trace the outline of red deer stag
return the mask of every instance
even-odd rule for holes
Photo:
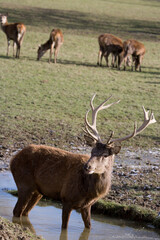
[[[112,54],[112,66],[113,68],[116,62],[117,56],[118,58],[118,66],[119,64],[119,56],[123,50],[123,43],[121,39],[111,34],[103,34],[98,37],[99,48],[98,57],[97,65],[102,65],[102,60],[103,56],[105,57],[106,61],[107,67],[109,66],[108,62],[108,58],[110,54],[111,52]]]
[[[9,53],[10,41],[11,40],[13,40],[13,57],[14,55],[14,51],[15,43],[17,47],[16,52],[16,58],[19,58],[20,56],[20,50],[23,40],[26,30],[26,28],[24,24],[20,23],[8,23],[7,19],[8,15],[9,14],[0,14],[1,22],[1,27],[3,31],[6,35],[8,44],[7,49],[7,57]]]
[[[91,206],[100,198],[106,195],[109,191],[111,184],[111,177],[114,157],[120,150],[120,146],[116,146],[115,142],[121,142],[135,136],[141,132],[150,124],[156,122],[153,113],[149,116],[147,111],[143,108],[144,112],[144,123],[137,129],[135,124],[133,133],[125,137],[117,139],[112,139],[112,134],[105,144],[103,143],[96,127],[96,120],[98,111],[106,109],[115,104],[119,103],[119,101],[104,105],[111,98],[109,98],[95,108],[93,105],[94,95],[91,100],[92,118],[92,125],[87,120],[89,111],[88,110],[85,116],[85,131],[88,135],[88,136],[94,140],[94,146],[91,152],[91,156],[71,153],[67,151],[52,147],[39,145],[31,145],[23,149],[12,158],[10,165],[11,170],[18,189],[18,200],[13,211],[14,217],[28,216],[29,211],[33,208],[43,195],[47,196],[55,200],[61,200],[63,205],[62,214],[62,228],[67,228],[70,214],[73,209],[80,209],[83,221],[86,228],[91,228]]]
[[[60,48],[64,41],[62,31],[59,29],[53,29],[50,34],[49,40],[45,43],[39,46],[37,53],[37,60],[41,60],[40,59],[46,52],[46,51],[50,49],[49,62],[50,63],[52,56],[53,52],[53,48],[55,49],[54,54],[54,63],[56,63],[57,56]]]
[[[131,55],[132,57],[132,72],[133,70],[133,65],[135,62],[135,70],[136,72],[139,68],[139,71],[141,71],[141,65],[143,58],[145,54],[145,48],[143,44],[135,40],[128,40],[123,43],[124,53],[124,70],[126,70],[126,65],[127,57]]]

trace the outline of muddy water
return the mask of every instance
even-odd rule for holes
[[[146,240],[153,239],[157,240],[160,239],[160,235],[150,228],[145,228],[134,223],[118,219],[108,218],[101,216],[92,215],[92,227],[91,231],[85,230],[83,224],[80,214],[75,211],[73,211],[70,218],[68,231],[61,231],[61,210],[59,204],[47,204],[41,203],[41,204],[33,208],[34,209],[30,212],[29,219],[23,219],[23,225],[27,225],[31,230],[36,232],[37,235],[41,235],[47,240],[106,240],[110,240],[117,239],[121,240],[136,239],[141,239]],[[16,189],[15,185],[10,172],[4,172],[0,174],[0,215],[10,220],[12,220],[12,211],[17,199],[17,198],[7,193],[3,189]],[[18,219],[13,219],[15,221]]]

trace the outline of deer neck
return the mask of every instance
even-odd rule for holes
[[[45,49],[46,51],[51,48],[51,46],[53,42],[50,38],[47,42],[42,45],[44,51]]]
[[[106,171],[104,173],[100,174],[96,174],[86,175],[85,173],[84,187],[85,191],[91,195],[91,198],[99,198],[107,194],[110,188],[111,184],[112,166],[110,166],[108,170],[107,168]]]
[[[6,27],[9,25],[7,21],[5,23],[1,23],[1,29],[5,32],[6,31]]]

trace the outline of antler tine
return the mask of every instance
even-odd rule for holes
[[[96,95],[97,94],[94,94],[91,99],[90,104],[92,112],[92,124],[89,123],[87,119],[88,114],[90,110],[87,111],[85,117],[86,129],[89,135],[90,135],[95,139],[100,142],[101,142],[101,139],[96,127],[96,125],[97,113],[101,110],[106,109],[113,105],[114,104],[120,103],[118,102],[121,100],[119,100],[116,102],[110,103],[112,104],[105,105],[105,103],[113,96],[111,96],[104,101],[98,106],[95,108],[94,109],[93,101]],[[92,135],[90,131],[89,132],[89,128],[93,133]]]
[[[111,141],[111,137],[107,143],[108,144],[110,144],[116,142],[121,142],[125,140],[127,140],[135,136],[136,136],[137,124],[135,121],[134,125],[134,129],[132,133],[131,134],[121,138],[116,139],[112,139]]]
[[[143,107],[144,115],[144,120],[143,124],[139,127],[136,133],[136,135],[143,131],[143,130],[151,124],[156,122],[153,112],[152,111],[149,118],[149,111],[146,111],[143,105],[142,109]]]
[[[114,131],[112,131],[108,140],[107,141],[106,145],[109,145],[112,138],[114,134]]]
[[[152,124],[156,122],[153,112],[152,111],[149,117],[149,111],[146,111],[143,105],[142,109],[143,107],[144,115],[144,120],[141,126],[137,129],[137,126],[136,121],[134,125],[134,130],[132,134],[126,136],[118,139],[113,139],[109,142],[111,143],[116,142],[123,142],[121,141],[127,140],[137,135],[141,132],[151,124]]]
[[[91,109],[94,110],[93,101],[96,95],[96,92],[92,97],[90,103]]]
[[[92,125],[89,123],[87,117],[90,110],[89,109],[86,113],[85,118],[85,124],[86,124],[85,128],[89,135],[91,135],[91,137],[95,139],[97,141],[101,141],[100,137],[96,128],[96,124],[94,128],[93,115],[93,111],[92,114]],[[90,132],[88,128],[90,128],[92,130],[93,134]]]
[[[98,141],[98,139],[95,135],[91,133],[89,129],[88,129],[86,125],[84,130],[83,128],[83,130],[85,133],[90,135],[94,140]]]
[[[95,108],[94,108],[93,104],[94,96],[95,98],[96,94],[94,94],[91,100],[91,105],[90,103],[92,110],[92,126],[93,124],[96,128],[96,125],[97,113],[101,110],[109,108],[111,106],[120,102],[120,100],[119,100],[116,102],[114,102],[105,106],[104,105],[112,96],[112,95],[104,101],[98,106]]]

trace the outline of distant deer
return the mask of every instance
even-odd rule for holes
[[[28,216],[29,211],[36,205],[43,195],[47,196],[55,200],[61,200],[63,205],[62,214],[62,228],[67,228],[70,214],[73,209],[79,209],[86,228],[91,228],[91,206],[100,198],[105,196],[109,191],[111,184],[111,177],[115,154],[119,153],[121,147],[115,144],[118,142],[122,142],[135,136],[141,132],[149,125],[156,122],[153,113],[149,116],[147,111],[143,108],[144,112],[144,123],[137,129],[135,124],[133,133],[132,133],[127,136],[117,139],[112,139],[112,133],[107,142],[103,143],[96,127],[96,123],[97,113],[101,110],[106,109],[115,104],[119,103],[119,101],[105,105],[109,98],[103,102],[96,108],[93,105],[95,94],[92,98],[90,103],[92,112],[92,124],[90,124],[87,118],[90,110],[85,114],[85,132],[92,140],[94,146],[91,152],[91,156],[79,154],[75,154],[61,149],[47,146],[37,145],[31,145],[23,149],[12,158],[10,165],[11,170],[18,189],[18,200],[13,211],[14,217]]]
[[[135,70],[136,72],[139,68],[139,71],[141,71],[141,65],[143,58],[145,54],[145,48],[143,44],[142,43],[135,40],[128,40],[123,43],[124,53],[124,70],[126,70],[126,65],[127,57],[131,55],[132,57],[132,72],[133,70],[133,66],[135,63]]]
[[[64,41],[62,31],[59,29],[53,29],[50,34],[49,40],[45,43],[39,46],[37,53],[37,60],[41,60],[40,59],[46,52],[46,51],[50,49],[49,62],[50,63],[52,56],[53,52],[53,48],[55,49],[54,54],[54,63],[56,63],[57,56],[60,48]]]
[[[16,58],[19,58],[20,56],[20,50],[23,40],[26,30],[26,28],[24,24],[20,23],[8,23],[7,19],[8,15],[9,14],[0,14],[1,23],[1,27],[3,31],[6,35],[8,44],[7,49],[7,57],[9,54],[10,40],[13,40],[13,57],[14,55],[14,51],[15,43],[17,47],[16,52]]]
[[[118,58],[118,66],[119,64],[119,56],[120,54],[123,50],[123,43],[121,39],[111,34],[106,34],[108,33],[104,34],[103,34],[98,37],[99,48],[98,57],[97,65],[102,65],[102,60],[103,56],[105,57],[106,61],[107,67],[109,66],[108,62],[108,58],[111,53],[112,53],[112,62],[111,64],[113,68],[116,62],[117,56]]]

